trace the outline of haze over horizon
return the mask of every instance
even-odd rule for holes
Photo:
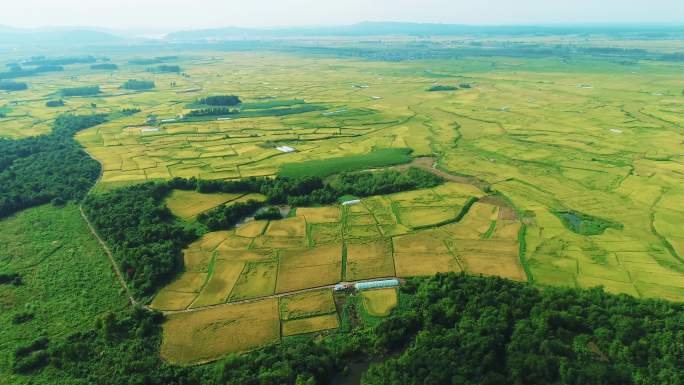
[[[247,2],[212,0],[196,0],[190,8],[185,0],[123,0],[103,3],[84,0],[24,0],[3,5],[0,25],[24,28],[54,26],[91,27],[117,29],[182,30],[227,27],[231,26],[254,28],[292,26],[315,26],[351,24],[363,21],[393,21],[456,24],[491,25],[613,23],[617,24],[636,23],[684,23],[684,3],[680,0],[654,0],[648,3],[641,0],[606,0],[599,3],[593,0],[577,0],[571,3],[545,0],[489,0],[476,3],[460,0],[425,0],[419,3],[411,0],[378,0],[371,2],[359,0],[334,1],[318,0],[255,0]]]

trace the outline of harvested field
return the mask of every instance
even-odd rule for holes
[[[392,309],[396,308],[397,302],[397,288],[384,288],[383,289],[379,289],[364,291],[360,294],[363,301],[363,305],[369,315],[377,317],[383,317],[389,315]]]
[[[172,364],[183,365],[212,361],[230,353],[236,353],[248,351],[270,343],[278,342],[279,336],[279,329],[278,302],[275,298],[260,301],[235,305],[227,305],[195,312],[174,314],[169,316],[163,326],[163,338],[161,348],[161,357]]]
[[[341,280],[342,248],[338,243],[331,245],[322,245],[318,247],[310,249],[294,250],[288,250],[281,253],[276,292],[281,293],[297,290],[322,286],[336,283]]]
[[[262,235],[269,221],[261,220],[256,221],[251,221],[240,226],[236,228],[235,233],[238,236],[252,238]]]
[[[245,266],[239,279],[235,285],[230,295],[230,301],[234,301],[243,299],[256,298],[273,294],[276,282],[276,278],[278,269],[278,262],[273,261],[253,262],[248,262]]]
[[[280,299],[280,308],[281,320],[285,321],[294,319],[307,318],[318,315],[327,314],[336,312],[335,304],[333,298],[333,294],[331,289],[323,289],[315,291],[308,292],[282,297]]]
[[[283,336],[289,336],[312,333],[332,329],[339,327],[339,321],[336,313],[330,314],[307,318],[295,319],[283,322],[282,329]]]
[[[450,254],[442,253],[404,253],[394,252],[394,261],[396,269],[396,275],[402,277],[433,275],[440,272],[460,272],[461,268],[456,258]]]
[[[227,194],[223,193],[209,194],[200,193],[195,191],[174,190],[166,200],[165,203],[174,215],[184,219],[192,219],[201,213],[207,211],[224,203],[238,199],[245,194]]]
[[[206,284],[196,299],[191,306],[193,308],[201,307],[223,303],[227,300],[230,293],[237,281],[244,267],[244,263],[240,262],[230,262],[222,260],[216,260],[213,267],[213,271]]]
[[[289,238],[296,237],[304,237],[306,233],[306,223],[304,219],[299,217],[294,217],[270,222],[266,230],[265,235],[272,237],[285,237]]]
[[[341,213],[339,207],[329,207],[322,207],[310,208],[302,207],[297,209],[297,216],[305,218],[306,222],[310,224],[330,223],[339,222],[341,218]]]
[[[359,280],[383,277],[391,277],[395,275],[391,246],[391,241],[387,239],[378,240],[366,243],[347,243],[346,280]]]

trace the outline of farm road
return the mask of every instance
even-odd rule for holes
[[[238,305],[260,301],[268,299],[280,298],[282,297],[304,293],[325,289],[331,289],[339,284],[346,285],[352,285],[356,283],[390,279],[396,279],[403,281],[400,277],[386,277],[362,280],[341,282],[333,284],[303,289],[275,294],[267,296],[236,301],[200,307],[188,309],[171,311],[161,311],[166,315],[185,313],[189,313],[226,306]]]

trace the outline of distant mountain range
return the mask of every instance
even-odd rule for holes
[[[224,40],[264,40],[286,38],[398,36],[462,36],[466,35],[485,36],[530,36],[603,34],[615,36],[626,36],[646,38],[684,37],[684,25],[577,25],[539,26],[484,26],[424,23],[382,22],[364,22],[355,24],[339,26],[297,27],[258,29],[232,27],[171,32],[164,36],[159,34],[164,39],[152,39],[147,35],[137,34],[133,31],[120,31],[95,28],[56,27],[52,28],[24,29],[0,26],[0,46],[19,45],[72,46],[114,44],[145,40],[185,42]]]
[[[51,28],[27,29],[22,29],[4,26],[0,26],[0,45],[64,45],[73,46],[93,44],[106,44],[119,42],[125,39],[108,32],[95,29],[59,27]]]
[[[224,28],[182,31],[167,34],[166,38],[172,40],[189,41],[193,40],[262,38],[346,36],[430,36],[478,35],[559,35],[601,33],[616,35],[659,35],[671,33],[684,34],[684,26],[652,25],[569,25],[547,26],[487,26],[423,23],[381,22],[364,22],[345,26],[315,27],[298,27],[263,29],[251,29],[230,27]]]

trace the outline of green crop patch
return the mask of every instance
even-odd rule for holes
[[[285,177],[304,176],[311,176],[326,177],[335,174],[345,172],[359,171],[364,169],[385,167],[407,163],[412,160],[411,153],[411,149],[403,148],[379,148],[365,154],[319,160],[313,160],[304,162],[283,164],[278,174]]]
[[[572,211],[554,211],[554,213],[568,229],[578,234],[585,235],[599,235],[604,233],[608,229],[614,229],[619,230],[623,228],[622,224],[606,220],[585,214]]]

